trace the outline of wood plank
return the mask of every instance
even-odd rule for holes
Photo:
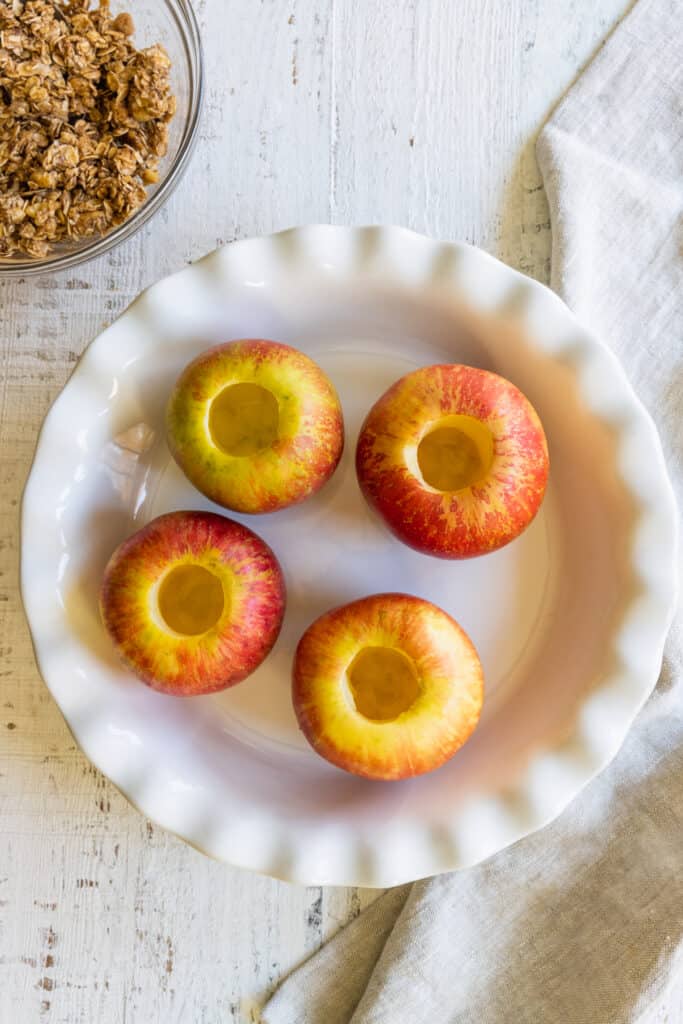
[[[39,424],[86,344],[147,284],[225,241],[311,221],[401,223],[429,233],[478,243],[542,280],[548,276],[550,239],[546,205],[533,155],[534,135],[551,107],[620,14],[626,0],[458,0],[290,1],[201,0],[197,5],[204,29],[208,92],[198,151],[186,178],[162,214],[119,250],[74,272],[0,283],[0,783],[0,1020],[62,1024],[114,1024],[247,1022],[282,975],[370,902],[377,893],[290,886],[216,864],[141,818],[79,752],[33,664],[30,645],[16,593],[18,504]],[[683,1020],[683,985],[657,1013],[657,1024]]]

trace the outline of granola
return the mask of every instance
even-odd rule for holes
[[[177,104],[170,88],[170,59],[161,44],[138,50],[133,43],[134,23],[128,12],[112,16],[109,0],[101,0],[91,10],[91,0],[0,0],[0,258],[20,253],[37,258],[48,255],[56,243],[102,234],[127,220],[145,200],[148,186],[159,180],[158,163],[167,151],[169,125]]]

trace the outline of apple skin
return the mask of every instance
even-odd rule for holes
[[[335,471],[344,448],[344,424],[340,402],[332,383],[314,361],[293,347],[268,340],[249,339],[225,343],[204,352],[185,368],[172,392],[167,411],[167,436],[170,450],[177,463],[196,488],[217,504],[242,513],[267,513],[301,502],[319,490]],[[230,455],[214,444],[206,425],[209,405],[224,388],[237,383],[256,384],[270,391],[278,401],[280,435],[271,447],[247,456]]]
[[[177,696],[206,694],[234,686],[253,672],[269,653],[281,629],[286,599],[284,579],[278,562],[270,547],[248,528],[213,512],[180,511],[159,516],[116,548],[106,568],[100,594],[100,614],[121,659],[142,681],[155,690]],[[181,636],[168,630],[159,614],[152,611],[154,589],[171,569],[188,564],[203,566],[224,583],[225,608],[214,628],[199,636]]]
[[[448,761],[471,735],[479,719],[483,697],[483,671],[474,645],[459,625],[443,609],[412,595],[389,593],[369,596],[325,613],[310,626],[298,644],[293,667],[292,699],[299,726],[316,752],[333,764],[353,774],[375,780],[400,780],[428,772]],[[395,648],[413,660],[422,690],[414,704],[392,721],[373,721],[358,712],[347,682],[347,670],[361,649],[375,646]]]
[[[420,552],[445,559],[463,559],[495,551],[518,537],[533,520],[543,500],[549,471],[548,447],[540,419],[526,397],[510,382],[494,373],[462,365],[450,364],[420,368],[397,381],[374,405],[363,424],[356,451],[357,476],[364,496],[399,540]],[[467,416],[479,420],[492,431],[493,461],[486,477],[463,489],[445,493],[427,486],[407,464],[406,452],[415,451],[428,427],[449,416]]]

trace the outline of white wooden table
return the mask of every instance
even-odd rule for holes
[[[39,424],[85,346],[145,286],[226,241],[308,222],[403,224],[432,235],[474,242],[543,281],[549,274],[550,224],[533,149],[534,136],[548,113],[628,5],[624,0],[196,0],[205,35],[208,90],[200,142],[190,171],[167,208],[126,246],[71,273],[0,283],[0,875],[0,1021],[4,1024],[213,1024],[256,1020],[256,1007],[286,972],[374,898],[375,893],[294,887],[215,864],[140,817],[80,753],[37,672],[17,595],[18,507]]]

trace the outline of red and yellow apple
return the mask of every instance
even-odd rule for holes
[[[205,352],[188,365],[177,382],[167,409],[167,437],[174,459],[195,487],[217,504],[242,513],[266,513],[301,502],[318,490],[331,477],[341,458],[344,441],[344,427],[340,403],[332,383],[312,359],[288,345],[265,340],[241,340],[220,345]]]
[[[544,496],[549,469],[548,449],[541,421],[526,397],[509,381],[493,373],[467,366],[450,364],[420,368],[397,381],[373,406],[362,427],[356,451],[357,476],[365,497],[399,539],[419,551],[442,558],[466,558],[494,551],[516,538],[533,521]]]
[[[235,685],[252,673],[269,653],[279,633],[285,608],[285,586],[279,563],[270,548],[249,529],[220,515],[193,511],[179,511],[160,516],[122,543],[112,555],[105,572],[100,598],[101,617],[123,662],[144,682],[156,690],[179,696],[206,694]]]
[[[369,596],[325,613],[311,625],[298,643],[293,670],[293,704],[300,728],[317,753],[342,769],[367,778],[386,780],[402,779],[431,771],[450,759],[469,737],[478,722],[483,698],[483,672],[476,650],[465,632],[446,612],[429,602],[410,595],[391,593]]]

